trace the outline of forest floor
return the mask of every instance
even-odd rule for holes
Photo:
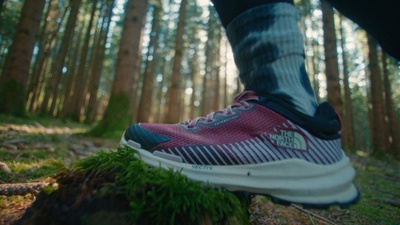
[[[0,185],[17,183],[48,182],[52,181],[54,176],[65,168],[70,168],[75,161],[91,155],[101,150],[106,151],[118,148],[118,140],[94,138],[83,134],[91,128],[83,124],[62,121],[50,118],[29,117],[28,120],[0,114]],[[348,153],[357,174],[355,182],[361,193],[361,198],[359,202],[348,209],[343,209],[332,207],[327,210],[316,210],[304,209],[298,205],[285,206],[272,204],[268,197],[254,196],[250,209],[250,224],[256,225],[271,224],[376,224],[400,224],[400,162],[387,157],[379,159],[368,156],[365,152]],[[22,216],[25,211],[35,199],[35,192],[26,195],[0,196],[0,225],[10,224]]]

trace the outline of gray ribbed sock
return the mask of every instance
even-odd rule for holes
[[[313,115],[317,106],[317,102],[307,74],[305,70],[305,59],[302,33],[300,31],[297,22],[297,15],[296,10],[292,4],[286,3],[272,3],[250,9],[235,18],[227,27],[227,35],[232,47],[236,64],[240,73],[240,78],[246,89],[255,91],[258,95],[270,97],[294,106],[292,108],[308,115]]]

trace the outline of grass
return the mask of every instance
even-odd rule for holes
[[[400,224],[400,211],[399,204],[397,207],[390,204],[389,201],[394,201],[400,204],[400,165],[398,161],[391,159],[384,161],[373,158],[362,158],[358,157],[353,160],[353,164],[357,172],[355,182],[361,193],[361,199],[359,204],[354,205],[351,209],[353,213],[358,215],[357,224]]]
[[[72,159],[67,145],[75,140],[88,138],[82,134],[90,130],[90,126],[73,122],[35,116],[23,119],[0,114],[0,145],[4,140],[23,139],[27,142],[27,148],[15,150],[0,146],[0,161],[6,164],[13,173],[0,172],[0,183],[12,183],[55,180],[54,175],[77,166],[84,170],[90,170],[87,163],[89,159],[80,161],[75,165],[76,159]],[[333,208],[326,210],[310,210],[308,215],[301,215],[294,213],[294,208],[274,205],[266,197],[256,203],[261,210],[257,214],[263,214],[270,219],[268,224],[315,224],[309,217],[314,213],[322,216],[338,224],[354,225],[359,224],[374,224],[391,225],[400,224],[400,208],[393,203],[400,203],[400,162],[389,157],[377,158],[360,154],[350,154],[353,165],[357,172],[355,182],[361,193],[361,201],[347,210]],[[147,200],[140,202],[134,201],[130,204],[136,213],[152,213],[145,210],[152,201],[155,207],[166,200],[161,200],[156,196],[171,195],[176,199],[167,205],[172,211],[165,211],[169,215],[173,215],[173,212],[192,207],[196,201],[205,201],[211,196],[219,201],[206,203],[203,208],[215,208],[210,211],[215,211],[224,206],[218,205],[231,199],[218,192],[212,193],[206,189],[200,189],[196,184],[186,185],[189,181],[178,174],[167,171],[160,177],[144,169],[138,161],[134,166],[128,163],[125,171],[131,171],[133,166],[138,171],[143,172],[130,174],[126,172],[118,175],[122,181],[132,181],[136,179],[136,183],[126,183],[120,186],[132,190],[128,196],[138,196],[139,190],[134,187],[141,182],[137,175],[144,174],[153,178],[153,185],[159,185],[166,184],[171,190],[155,188],[140,194]],[[1,222],[3,218],[12,215],[15,210],[28,206],[33,199],[31,195],[10,197],[0,196],[0,224],[8,224]],[[53,149],[38,149],[32,150],[28,147],[37,143],[53,145]],[[233,213],[233,208],[215,214],[215,218],[228,212]],[[177,188],[182,185],[187,186],[186,192]],[[113,146],[117,147],[117,140],[109,140]],[[182,202],[187,202],[184,208],[179,208]],[[105,165],[103,161],[96,158],[98,162],[103,162],[96,166]],[[328,224],[323,221],[319,224]],[[234,203],[234,197],[230,200]]]

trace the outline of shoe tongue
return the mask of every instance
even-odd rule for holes
[[[256,96],[254,91],[244,91],[240,93],[235,96],[235,102],[238,102],[248,100],[258,100],[258,96]]]

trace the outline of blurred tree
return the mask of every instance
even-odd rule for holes
[[[82,0],[77,0],[75,1],[71,1],[71,9],[62,39],[60,45],[60,47],[51,65],[50,73],[48,78],[46,82],[45,93],[44,99],[41,106],[41,113],[45,114],[49,113],[49,104],[53,101],[57,101],[58,90],[58,86],[61,80],[62,75],[62,71],[64,67],[67,55],[75,29],[76,23],[78,16],[81,3]],[[52,113],[49,114],[52,115]]]
[[[110,29],[111,21],[113,15],[112,11],[115,4],[115,0],[107,0],[103,2],[102,19],[101,24],[99,27],[100,31],[97,37],[92,55],[92,60],[90,73],[89,92],[90,93],[87,108],[85,122],[90,124],[96,120],[98,104],[98,96],[97,98],[99,88],[100,80],[103,68],[104,60],[105,56],[106,46],[108,35]]]
[[[345,149],[349,149],[354,150],[354,135],[353,116],[352,111],[353,113],[352,106],[351,93],[349,81],[349,73],[348,58],[347,51],[345,43],[346,43],[346,38],[343,25],[343,18],[344,17],[340,16],[340,25],[339,29],[340,33],[340,43],[342,51],[342,57],[343,79],[344,101],[344,126],[343,133],[342,137]]]
[[[71,105],[70,111],[70,115],[73,120],[77,121],[81,121],[83,113],[82,112],[86,102],[86,97],[88,80],[88,75],[87,73],[90,56],[89,52],[91,46],[92,30],[96,20],[96,14],[98,7],[98,0],[92,0],[91,5],[88,6],[90,13],[89,22],[87,27],[83,44],[82,51],[80,59],[79,66],[75,79],[76,79],[76,85],[74,85],[72,100],[74,104]]]
[[[29,74],[30,64],[32,59],[34,47],[36,42],[41,20],[46,2],[45,0],[25,0],[21,13],[21,15],[17,29],[17,32],[10,47],[3,70],[3,76],[0,91],[0,113],[10,113],[15,115],[24,116],[26,113],[25,106]]]
[[[180,5],[179,16],[176,33],[175,44],[175,52],[173,62],[171,82],[170,86],[168,90],[168,94],[167,99],[168,103],[167,105],[168,109],[166,113],[165,121],[168,123],[174,123],[179,122],[181,106],[181,96],[182,92],[181,91],[182,85],[181,76],[182,78],[181,71],[181,67],[182,59],[184,48],[184,29],[186,22],[186,10],[187,0],[182,0]]]
[[[373,149],[377,154],[381,151],[386,152],[388,149],[388,143],[387,128],[385,120],[384,102],[383,93],[383,87],[380,69],[379,67],[377,50],[378,44],[375,39],[368,34],[368,47],[369,51],[368,56],[369,61],[368,66],[369,71],[371,103],[372,108],[371,111],[371,125],[370,123],[371,131],[371,144]]]
[[[43,83],[44,75],[46,67],[46,63],[51,60],[51,51],[55,46],[56,38],[62,26],[63,22],[69,11],[68,8],[60,8],[58,1],[49,1],[44,23],[43,28],[39,37],[38,53],[37,54],[32,71],[29,84],[27,100],[27,105],[30,112],[35,112],[37,108],[42,85]]]
[[[381,57],[383,72],[383,83],[385,100],[385,104],[387,115],[387,122],[389,134],[389,140],[390,144],[391,152],[398,157],[400,157],[400,138],[399,121],[396,115],[393,100],[392,90],[390,76],[391,75],[388,69],[388,63],[389,59],[385,52],[381,51]]]
[[[113,84],[109,103],[102,119],[98,125],[91,132],[96,135],[104,135],[119,136],[124,129],[131,123],[132,113],[131,99],[132,97],[134,79],[135,73],[139,73],[139,57],[141,50],[141,43],[148,4],[148,0],[128,0],[125,7],[125,15],[122,34],[119,46],[119,50],[117,60],[115,78]]]
[[[151,115],[154,84],[155,70],[158,49],[158,39],[160,30],[159,29],[159,24],[162,16],[161,11],[162,13],[162,0],[156,0],[153,6],[153,17],[149,43],[148,48],[145,65],[145,69],[143,75],[143,85],[141,91],[141,95],[139,103],[138,110],[137,121],[142,122],[149,122],[149,116]]]
[[[343,118],[342,106],[343,104],[341,94],[339,79],[339,69],[337,55],[336,33],[335,29],[334,14],[332,6],[325,0],[321,0],[321,6],[323,21],[324,44],[325,60],[325,70],[327,82],[327,101],[332,104],[334,108],[341,118]]]

